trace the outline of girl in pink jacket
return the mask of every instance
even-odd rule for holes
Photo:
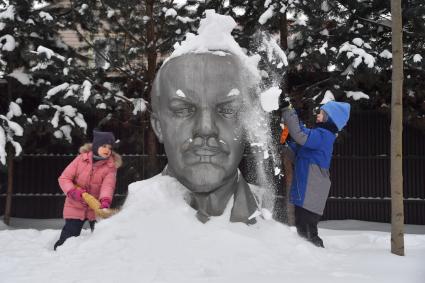
[[[80,149],[80,153],[65,169],[58,180],[61,188],[66,195],[63,213],[65,221],[65,225],[62,230],[59,240],[54,244],[54,249],[61,245],[70,237],[79,236],[85,221],[89,221],[91,230],[93,231],[96,217],[94,211],[87,206],[82,197],[83,191],[91,194],[101,202],[101,208],[109,208],[112,201],[115,188],[117,169],[121,166],[122,162],[121,157],[112,150],[112,146],[115,142],[114,134],[110,132],[93,131],[93,143],[83,145]]]

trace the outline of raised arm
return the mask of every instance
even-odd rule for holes
[[[299,118],[295,110],[291,108],[287,107],[282,110],[282,118],[285,122],[286,126],[288,127],[289,133],[293,140],[299,145],[314,149],[320,147],[323,140],[323,136],[321,132],[315,129],[309,129],[301,125]]]

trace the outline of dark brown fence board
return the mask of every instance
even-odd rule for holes
[[[390,164],[389,151],[390,137],[388,116],[373,112],[367,111],[353,114],[346,129],[338,138],[334,150],[334,156],[331,167],[331,173],[332,185],[329,199],[323,219],[354,219],[384,222],[390,222],[390,189],[389,176]],[[14,192],[12,207],[12,216],[17,217],[40,218],[52,218],[61,217],[64,197],[57,183],[57,178],[63,170],[75,156],[71,155],[25,155],[15,161]],[[425,151],[424,134],[415,129],[405,127],[403,138],[404,146],[404,159],[403,163],[405,208],[405,217],[406,223],[415,224],[425,224]],[[118,172],[117,178],[116,195],[113,205],[118,206],[124,202],[129,183],[146,178],[149,174],[149,160],[147,154],[128,154],[123,156],[124,166]],[[256,161],[252,156],[246,155],[241,164],[240,169],[249,182],[255,183],[258,174],[254,170]],[[5,189],[7,184],[3,181],[5,172],[1,171],[2,177],[0,187],[0,215],[4,210]],[[160,147],[162,154],[158,157],[162,168],[166,163],[166,157],[163,153],[163,147]]]

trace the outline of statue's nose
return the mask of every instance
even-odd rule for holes
[[[216,118],[211,110],[212,109],[203,109],[200,114],[195,124],[194,132],[194,136],[200,136],[206,139],[207,140],[211,137],[218,137],[218,129],[216,125]]]

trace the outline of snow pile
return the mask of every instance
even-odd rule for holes
[[[401,257],[390,254],[390,234],[385,232],[321,230],[327,249],[317,248],[297,236],[295,229],[276,222],[259,219],[258,223],[250,226],[240,223],[229,223],[229,208],[222,217],[214,217],[204,225],[195,218],[195,211],[187,205],[184,199],[187,190],[174,179],[166,176],[157,176],[152,179],[135,183],[130,186],[128,199],[120,213],[98,223],[94,232],[83,231],[80,237],[70,239],[55,252],[50,249],[59,236],[60,230],[8,230],[0,232],[0,273],[4,282],[30,282],[127,282],[171,282],[176,283],[185,282],[290,282],[309,283],[313,281],[330,283],[337,282],[388,283],[403,282],[416,283],[423,282],[424,275],[423,262],[425,258],[425,235],[406,235],[405,242],[407,257]]]
[[[232,17],[218,14],[213,10],[205,10],[206,17],[200,21],[200,25],[198,31],[198,36],[191,33],[186,33],[186,40],[180,43],[176,43],[174,47],[175,49],[167,60],[189,53],[201,53],[212,52],[218,50],[227,51],[237,56],[253,76],[255,80],[259,80],[260,76],[257,67],[259,60],[259,56],[247,56],[239,45],[234,39],[231,34],[232,30],[236,27],[236,23]]]

